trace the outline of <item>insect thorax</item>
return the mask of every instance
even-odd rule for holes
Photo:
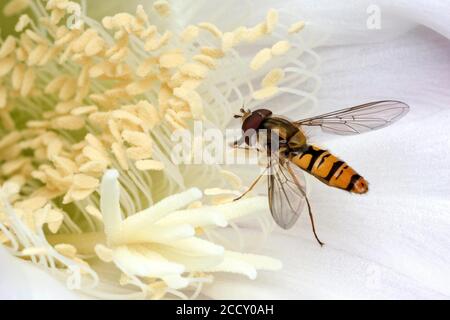
[[[281,151],[293,151],[302,149],[306,144],[306,138],[304,134],[301,129],[290,121],[279,117],[269,117],[262,123],[260,128],[268,130],[270,132],[275,132],[278,137],[278,141],[279,147]]]

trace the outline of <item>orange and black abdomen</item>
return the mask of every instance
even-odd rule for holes
[[[314,146],[308,145],[304,150],[291,156],[290,160],[295,164],[304,170],[310,173],[326,184],[330,186],[346,190],[350,192],[361,194],[368,192],[368,182],[343,161],[339,159],[327,151]]]

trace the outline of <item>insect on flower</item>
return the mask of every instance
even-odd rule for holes
[[[385,100],[368,103],[297,121],[291,121],[279,116],[275,115],[268,109],[260,109],[253,111],[241,109],[241,114],[234,117],[241,118],[244,135],[233,144],[236,148],[244,144],[243,149],[255,149],[254,141],[258,147],[263,145],[267,154],[268,164],[263,173],[256,178],[247,191],[235,200],[240,199],[252,189],[266,172],[268,173],[268,188],[269,204],[272,216],[277,224],[284,229],[288,229],[294,225],[306,205],[309,215],[314,235],[319,244],[323,245],[316,233],[311,206],[306,193],[306,187],[301,169],[307,172],[329,186],[341,189],[358,194],[365,194],[368,190],[368,182],[344,161],[339,159],[328,151],[309,144],[302,128],[304,126],[319,126],[324,132],[341,135],[349,135],[358,134],[388,126],[406,114],[410,108],[404,102],[391,100]]]

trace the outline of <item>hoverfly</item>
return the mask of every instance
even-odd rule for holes
[[[280,116],[274,115],[269,109],[260,109],[253,111],[240,109],[241,114],[233,117],[241,118],[244,135],[233,144],[236,148],[244,144],[244,149],[251,149],[249,137],[255,137],[259,145],[265,145],[268,159],[268,193],[270,210],[273,218],[280,227],[288,229],[294,225],[306,205],[310,219],[313,233],[319,244],[323,245],[316,234],[311,206],[306,193],[302,170],[312,175],[329,186],[345,190],[352,193],[363,194],[368,191],[368,182],[346,163],[335,156],[328,151],[309,144],[302,128],[304,126],[319,126],[324,132],[341,135],[349,135],[358,134],[388,126],[406,114],[410,107],[403,102],[390,100],[372,102],[297,121],[291,121]],[[258,141],[261,137],[260,132],[264,131],[269,132],[275,132],[278,145],[277,150],[272,150],[268,134],[263,142]],[[235,200],[240,199],[254,187],[265,173],[264,171],[253,183],[247,191]]]

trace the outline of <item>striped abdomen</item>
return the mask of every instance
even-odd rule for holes
[[[327,151],[314,146],[308,145],[305,150],[291,157],[292,162],[304,170],[310,173],[326,184],[330,186],[361,194],[368,191],[368,182],[343,161],[339,159]]]

